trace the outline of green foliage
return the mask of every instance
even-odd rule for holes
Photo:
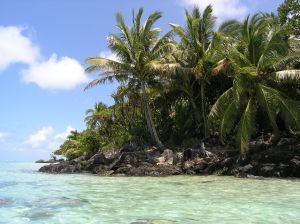
[[[127,143],[134,143],[141,146],[156,144],[160,147],[164,145],[171,146],[198,147],[209,133],[219,134],[221,142],[225,144],[230,136],[234,136],[238,147],[244,154],[248,149],[248,143],[257,132],[272,130],[275,137],[281,131],[298,132],[300,128],[300,74],[297,65],[300,61],[299,49],[293,38],[289,40],[291,21],[280,22],[286,6],[296,1],[286,1],[281,8],[281,15],[259,13],[248,17],[242,22],[234,20],[226,21],[215,31],[215,18],[212,13],[212,7],[208,6],[202,12],[197,8],[185,12],[186,22],[184,27],[171,23],[172,30],[161,36],[161,29],[152,27],[161,16],[161,12],[154,12],[142,23],[143,9],[139,9],[136,14],[133,10],[132,25],[126,25],[121,12],[116,15],[118,34],[109,34],[108,46],[116,56],[116,60],[99,57],[90,57],[86,60],[88,73],[96,71],[100,73],[98,78],[87,85],[86,89],[110,81],[117,81],[120,85],[112,96],[114,103],[110,106],[97,102],[93,108],[87,109],[85,120],[87,128],[81,132],[72,132],[66,141],[54,153],[71,159],[83,155],[91,155],[99,150],[105,151],[111,148],[118,148]],[[281,128],[277,123],[280,118],[286,126]],[[287,10],[289,15],[293,15],[298,6],[291,11]],[[175,41],[173,34],[180,39]]]
[[[147,122],[147,128],[153,140],[159,147],[164,148],[157,134],[157,131],[153,121],[152,112],[149,103],[149,98],[148,94],[151,83],[160,79],[160,75],[164,74],[171,68],[168,59],[170,56],[174,47],[174,44],[171,38],[173,32],[167,32],[164,36],[160,37],[161,30],[153,27],[157,20],[162,17],[161,13],[156,11],[150,14],[142,26],[141,19],[143,12],[143,8],[140,8],[137,14],[133,13],[132,19],[133,23],[132,26],[127,26],[121,13],[116,13],[117,27],[120,32],[118,35],[110,34],[108,40],[108,46],[111,50],[117,56],[117,60],[113,60],[100,57],[89,57],[85,62],[90,66],[85,70],[89,73],[95,71],[100,71],[99,78],[94,80],[87,85],[86,89],[105,82],[108,81],[118,81],[124,85],[133,92],[139,95],[142,102],[141,106]]]
[[[217,33],[214,32],[214,28],[216,19],[213,15],[212,5],[208,5],[202,13],[196,6],[190,14],[187,10],[186,13],[186,23],[185,28],[175,24],[170,24],[176,34],[181,38],[181,42],[177,46],[177,50],[174,54],[176,59],[180,66],[177,68],[178,72],[175,82],[179,82],[178,86],[186,97],[191,106],[196,124],[196,130],[203,130],[198,133],[207,138],[208,136],[207,112],[209,104],[207,96],[207,91],[208,85],[213,78],[213,68],[217,62],[223,59],[223,54],[220,53],[221,45],[221,36]]]
[[[291,34],[296,35],[300,35],[300,1],[298,0],[285,0],[278,8],[279,17],[282,24],[288,24]]]
[[[299,56],[295,58],[290,52],[288,41],[286,37],[286,31],[285,27],[278,27],[277,23],[272,21],[274,17],[267,17],[260,14],[256,14],[251,17],[248,16],[243,23],[236,21],[225,22],[221,27],[221,31],[230,38],[235,40],[227,46],[227,58],[233,66],[235,73],[233,83],[233,87],[226,92],[217,100],[210,113],[209,117],[211,121],[218,123],[220,130],[220,136],[222,140],[230,133],[236,132],[236,140],[241,151],[243,154],[248,148],[248,144],[255,129],[257,107],[267,115],[275,135],[279,135],[279,129],[276,121],[279,116],[285,121],[289,128],[293,128],[299,131],[299,124],[300,120],[298,114],[300,102],[292,100],[276,89],[274,82],[292,77],[297,79],[296,72],[289,70],[283,70]],[[232,27],[239,28],[239,32],[237,36],[237,30],[230,32]]]
[[[80,133],[76,132],[76,137],[75,135],[71,133],[68,137],[66,141],[60,146],[58,150],[54,151],[54,154],[63,156],[69,159],[73,159],[80,156],[87,155],[85,156],[90,156],[94,154],[100,149],[103,144],[103,141],[102,136],[100,136],[98,132],[90,129],[88,129]]]

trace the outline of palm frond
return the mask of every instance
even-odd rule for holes
[[[119,30],[120,30],[122,34],[122,35],[121,39],[122,38],[126,41],[128,42],[129,46],[133,47],[133,41],[131,33],[130,35],[130,30],[126,25],[124,21],[123,15],[119,12],[116,13],[117,26]]]
[[[276,124],[276,117],[278,113],[279,104],[277,100],[277,92],[272,88],[265,86],[261,84],[258,84],[257,87],[257,98],[259,103],[266,112],[268,116],[271,123]]]
[[[172,30],[168,32],[165,35],[158,39],[158,40],[155,44],[151,50],[152,54],[156,55],[156,54],[161,52],[161,50],[166,49],[171,49],[171,50],[175,49],[175,43],[171,41],[171,39],[173,35],[174,31]]]
[[[211,109],[208,118],[209,122],[212,126],[212,124],[220,122],[223,116],[224,118],[225,108],[227,108],[233,100],[233,90],[234,89],[230,88],[222,94],[214,104]]]
[[[286,31],[284,27],[281,27],[275,30],[270,30],[265,46],[263,50],[260,58],[257,64],[257,68],[260,70],[265,70],[265,68],[268,68],[279,61],[289,53],[289,47],[288,43],[286,39]]]
[[[84,89],[85,90],[89,89],[97,85],[103,84],[104,83],[108,81],[111,82],[117,77],[114,75],[109,75],[104,77],[96,79],[95,79],[88,83]]]
[[[255,118],[256,108],[255,101],[251,98],[250,98],[244,110],[241,118],[238,125],[237,140],[239,149],[241,150],[241,153],[245,153],[248,149],[250,140],[253,133],[255,129]]]
[[[287,66],[292,66],[298,63],[300,63],[300,52],[293,52],[286,56],[281,58],[278,62],[274,63],[270,70],[270,72],[275,72],[280,71],[286,69]]]
[[[278,99],[280,102],[280,113],[287,125],[291,128],[298,131],[300,130],[300,112],[299,114],[300,108],[300,102],[298,101],[287,99],[281,97]]]
[[[230,133],[234,127],[238,116],[239,116],[239,112],[238,108],[239,104],[233,100],[232,100],[228,106],[229,107],[225,108],[223,117],[222,117],[220,125],[220,138],[223,143],[226,137],[228,133],[229,135]]]
[[[141,28],[141,19],[144,9],[142,8],[140,8],[136,16],[135,16],[133,12],[134,27],[136,28],[135,32],[139,33]]]
[[[213,69],[212,70],[212,75],[214,76],[219,74],[227,70],[229,69],[227,68],[229,68],[231,64],[229,59],[227,58],[222,59],[221,61],[217,62]]]
[[[162,17],[162,13],[158,11],[156,11],[151,14],[150,15],[147,19],[143,26],[143,27],[141,35],[143,38],[147,38],[147,36],[153,25],[156,21]]]
[[[236,37],[234,38],[239,38],[240,36],[242,25],[242,23],[237,20],[228,20],[226,21],[225,21],[219,26],[218,31],[219,32],[227,36]]]
[[[285,70],[283,71],[275,72],[275,80],[281,83],[293,83],[295,82],[300,83],[300,70]]]
[[[85,69],[86,73],[90,73],[95,71],[108,70],[116,71],[117,74],[117,71],[128,71],[132,70],[132,66],[113,60],[101,57],[90,57],[85,60],[85,64],[89,64],[89,66]]]
[[[169,24],[172,28],[175,34],[176,33],[181,39],[181,41],[185,42],[186,43],[190,42],[189,41],[189,40],[183,28],[179,25],[173,23],[169,23]]]

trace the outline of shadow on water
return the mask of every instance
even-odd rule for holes
[[[17,185],[19,183],[15,181],[9,181],[7,182],[0,182],[0,189],[8,187]]]
[[[32,221],[36,221],[46,219],[48,219],[54,216],[56,214],[53,212],[46,211],[40,210],[38,211],[30,211],[25,213],[23,217],[25,217]]]
[[[6,198],[0,198],[0,208],[3,207],[8,207],[12,205],[14,201],[12,199]]]
[[[74,199],[66,197],[58,197],[53,198],[44,198],[31,202],[26,202],[22,205],[30,209],[24,212],[21,216],[27,218],[28,218],[33,221],[41,220],[43,219],[47,219],[55,215],[56,214],[58,210],[66,208],[79,207],[89,203],[89,201],[85,199]]]

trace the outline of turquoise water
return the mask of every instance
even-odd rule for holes
[[[183,176],[158,178],[150,177],[101,177],[89,175],[53,175],[36,172],[40,165],[27,163],[0,163],[0,224],[22,224],[26,223],[47,224],[65,223],[72,224],[82,223],[86,224],[113,223],[132,223],[139,224],[154,223],[158,224],[177,223],[259,223],[263,224],[270,223],[300,223],[300,180],[284,180],[276,179],[256,180],[211,176],[197,177]]]

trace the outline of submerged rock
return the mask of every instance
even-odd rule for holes
[[[13,204],[13,200],[11,199],[4,198],[0,198],[0,207],[5,207],[10,205]]]

